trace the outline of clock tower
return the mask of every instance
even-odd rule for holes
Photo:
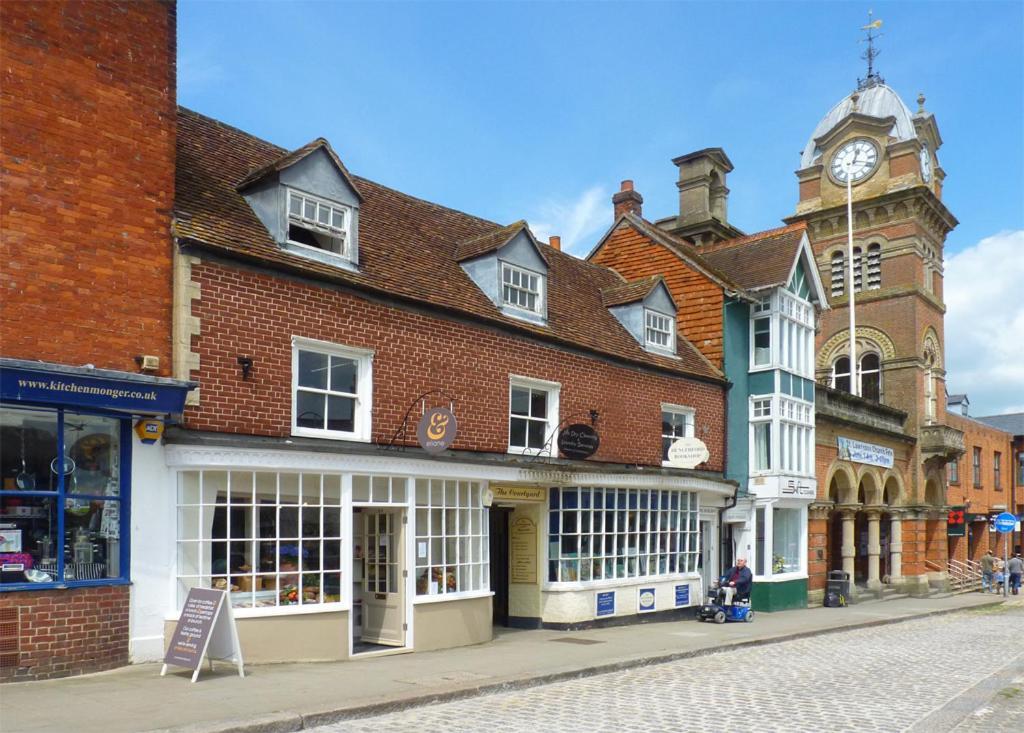
[[[941,200],[944,172],[937,156],[943,142],[933,115],[925,109],[925,97],[919,95],[914,113],[871,67],[875,51],[868,45],[869,75],[827,112],[813,130],[800,156],[796,212],[786,223],[805,222],[831,309],[822,314],[816,341],[816,373],[819,383],[857,398],[846,403],[862,406],[864,416],[894,408],[905,414],[901,438],[907,446],[903,463],[898,458],[889,466],[863,465],[834,451],[837,436],[819,430],[819,484],[823,511],[840,515],[851,524],[842,537],[844,569],[860,562],[858,546],[874,544],[876,571],[880,546],[878,520],[901,519],[902,537],[889,535],[888,542],[897,558],[901,548],[903,568],[893,567],[889,573],[936,581],[946,567],[946,463],[963,453],[963,434],[945,425],[943,245],[957,221]],[[850,267],[856,325],[855,357],[850,359]],[[853,253],[848,252],[847,176],[852,197]],[[863,431],[852,437],[866,443],[882,443],[871,438],[870,417],[863,417]],[[860,515],[874,516],[874,538],[867,524],[861,537]],[[832,478],[840,468],[847,477],[839,489]]]

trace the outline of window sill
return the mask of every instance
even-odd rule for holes
[[[548,325],[546,313],[539,313],[518,308],[502,303],[499,307],[502,314],[522,321],[545,327]]]
[[[426,595],[416,596],[413,601],[414,605],[437,603],[449,601],[469,600],[483,598],[489,598],[494,596],[494,592],[489,590],[482,591],[471,591],[432,595]]]
[[[368,443],[371,442],[370,437],[356,434],[306,428],[300,428],[292,426],[291,435],[297,437],[307,437],[341,441],[348,441]]]
[[[513,455],[522,455],[532,457],[553,457],[550,448],[540,449],[524,448],[508,446],[507,453]]]
[[[754,582],[770,583],[774,583],[805,579],[809,578],[806,571],[795,571],[792,572],[772,574],[771,576],[764,576],[754,575]]]
[[[49,583],[36,583],[28,582],[3,584],[0,588],[0,593],[7,592],[18,592],[42,590],[71,590],[79,588],[110,586],[130,585],[132,581],[120,579],[105,579],[74,581],[66,581],[62,583],[53,582]]]
[[[281,245],[284,250],[301,257],[336,266],[342,269],[356,273],[360,272],[357,265],[350,257],[289,240],[287,240]]]
[[[335,602],[337,603],[313,604],[254,608],[242,607],[232,607],[232,614],[236,619],[247,618],[298,615],[304,615],[313,613],[346,612],[351,611],[348,602]],[[180,613],[171,613],[164,618],[168,621],[177,621]]]

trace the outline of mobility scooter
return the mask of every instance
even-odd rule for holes
[[[734,595],[730,604],[726,603],[726,590],[722,585],[725,581],[724,577],[709,589],[706,601],[699,609],[697,619],[702,622],[711,621],[721,624],[727,622],[753,622],[755,612],[751,609],[749,597],[742,597]]]

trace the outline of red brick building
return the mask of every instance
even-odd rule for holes
[[[157,417],[181,411],[185,385],[166,378],[171,369],[171,212],[174,195],[175,135],[175,9],[173,3],[4,2],[0,7],[0,190],[0,296],[3,300],[0,342],[0,681],[45,678],[109,669],[129,660],[130,500],[133,484],[164,459],[132,433],[132,417]]]
[[[1014,448],[1013,435],[969,416],[969,403],[966,395],[955,395],[949,400],[946,416],[949,425],[963,432],[965,452],[961,458],[947,465],[947,500],[952,512],[963,512],[964,523],[962,527],[951,521],[948,528],[949,558],[961,561],[978,561],[987,549],[1001,557],[1007,549],[1012,557],[1016,535],[1001,535],[995,531],[990,518],[1003,512],[1020,513],[1015,501]]]
[[[492,624],[567,627],[683,613],[701,596],[699,540],[736,487],[724,480],[726,379],[674,326],[679,315],[672,294],[661,278],[627,279],[536,241],[524,221],[504,226],[417,199],[353,174],[323,138],[290,152],[189,110],[179,110],[175,219],[176,333],[178,378],[198,380],[182,428],[168,432],[168,458],[178,510],[175,610],[191,586],[212,586],[229,591],[248,660],[345,658],[358,653],[451,646],[490,639]],[[454,439],[438,453],[426,452],[417,423],[434,408],[448,408],[457,424]],[[668,466],[666,448],[679,437],[699,438],[709,451],[695,470]],[[578,435],[590,448],[575,451],[563,440]]]

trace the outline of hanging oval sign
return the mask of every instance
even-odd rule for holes
[[[599,434],[591,426],[584,424],[571,424],[562,430],[559,434],[557,443],[560,453],[571,459],[582,460],[591,456],[597,451],[600,444]]]
[[[669,448],[667,458],[670,466],[678,468],[692,469],[708,460],[710,456],[708,449],[704,442],[694,437],[682,437],[673,442]]]
[[[417,427],[417,439],[422,448],[429,453],[436,454],[445,450],[453,444],[457,431],[457,421],[451,410],[441,407],[428,409],[421,419]]]

